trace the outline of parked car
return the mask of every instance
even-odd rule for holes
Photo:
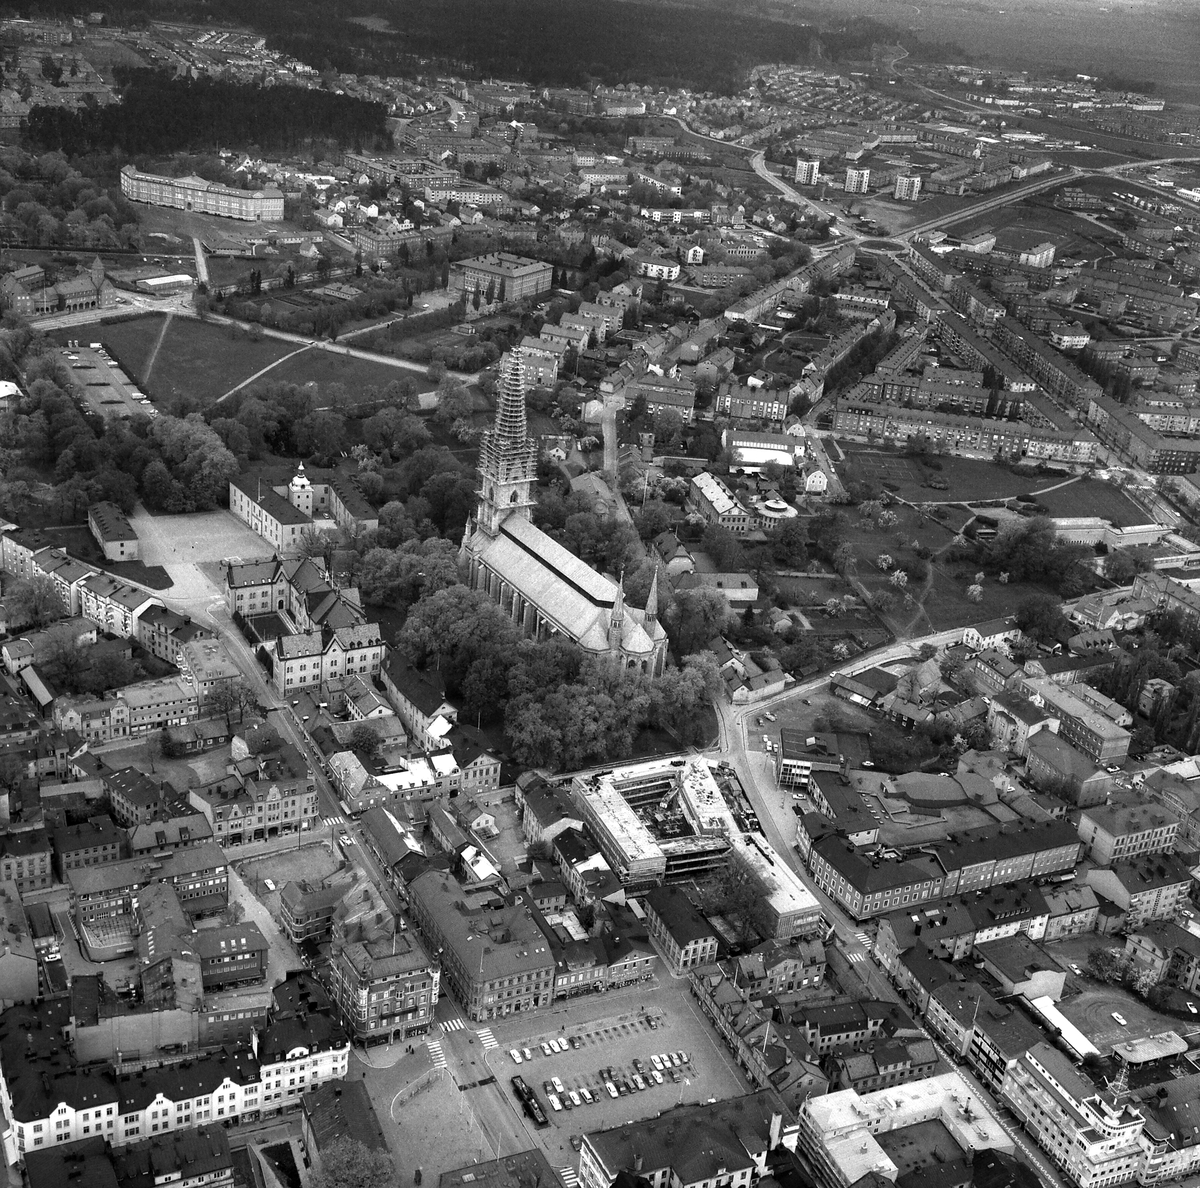
[[[582,1099],[576,1090],[570,1090],[567,1095],[573,1106],[578,1107],[583,1104]]]
[[[518,1049],[515,1048],[509,1051],[509,1055],[515,1064],[521,1064],[523,1061],[522,1055]]]
[[[605,1089],[611,1098],[616,1099],[619,1095],[618,1091],[615,1085],[610,1080],[605,1082]]]
[[[543,1041],[541,1044],[542,1051],[545,1056],[549,1056],[556,1050],[551,1048],[550,1043]]]
[[[561,1101],[555,1094],[551,1093],[546,1096],[553,1110],[557,1112],[562,1110],[563,1108]]]
[[[551,1079],[555,1092],[562,1096],[565,1091],[563,1083],[560,1078],[556,1077],[551,1078]]]
[[[653,1070],[646,1075],[652,1079],[656,1085],[660,1085],[664,1083],[663,1074],[657,1070]]]
[[[533,1054],[530,1048],[527,1047],[522,1049],[523,1058],[527,1061],[532,1061],[533,1057]]]
[[[1127,1025],[1127,1021],[1124,1016],[1117,1012],[1112,1012],[1112,1017],[1117,1023],[1123,1027]]]
[[[651,1056],[651,1064],[655,1070],[661,1070],[662,1066],[662,1058],[656,1054]]]

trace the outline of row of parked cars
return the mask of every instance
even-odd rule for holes
[[[553,1111],[568,1110],[601,1101],[604,1094],[614,1099],[664,1084],[669,1080],[676,1083],[682,1080],[682,1070],[690,1066],[690,1058],[685,1051],[652,1055],[647,1062],[635,1058],[630,1072],[609,1066],[598,1070],[599,1087],[594,1089],[586,1085],[575,1088],[567,1088],[558,1076],[546,1081],[543,1086],[548,1101]]]
[[[566,1052],[570,1049],[582,1049],[585,1045],[576,1035],[566,1038],[556,1038],[540,1042],[539,1046],[543,1055],[548,1056]],[[535,1054],[534,1049],[529,1047],[509,1049],[509,1056],[515,1064],[532,1061]]]

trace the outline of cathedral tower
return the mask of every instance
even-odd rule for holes
[[[477,528],[489,537],[495,537],[505,519],[514,515],[530,521],[536,501],[531,493],[536,477],[538,451],[536,443],[528,436],[525,403],[525,370],[519,349],[508,353],[501,364],[496,421],[494,427],[483,434],[480,459],[481,487],[475,518]]]

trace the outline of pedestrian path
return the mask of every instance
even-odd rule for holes
[[[429,1050],[434,1068],[443,1069],[448,1067],[447,1061],[440,1041],[436,1040],[427,1040],[426,1045]]]
[[[870,935],[864,932],[855,932],[855,938],[869,951],[872,947],[872,939]]]
[[[858,952],[848,954],[848,961],[851,963],[858,963],[863,962],[866,958],[865,954]]]
[[[495,1048],[500,1045],[489,1028],[482,1028],[477,1033],[482,1043],[483,1048],[486,1050]]]
[[[346,825],[346,818],[342,815],[336,815],[334,816],[326,816],[322,818],[324,823],[333,826],[342,826]]]
[[[576,1170],[571,1166],[565,1166],[557,1169],[560,1178],[566,1188],[578,1188],[579,1180]]]
[[[440,1023],[441,1030],[447,1034],[454,1031],[465,1029],[465,1022],[461,1017],[457,1017],[448,1021]]]

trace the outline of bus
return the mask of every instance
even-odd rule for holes
[[[521,1076],[517,1075],[510,1078],[514,1093],[521,1102],[525,1113],[534,1123],[539,1128],[549,1127],[549,1121],[537,1097],[536,1092],[524,1080]]]

